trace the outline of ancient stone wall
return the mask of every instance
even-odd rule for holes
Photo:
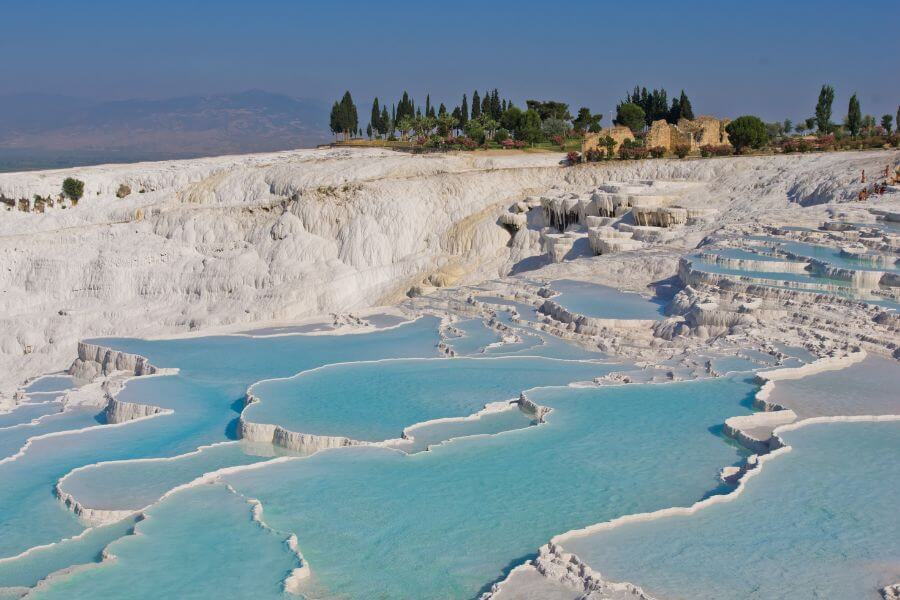
[[[606,147],[601,141],[608,135],[616,142],[612,152],[617,153],[620,145],[627,140],[633,140],[634,136],[630,129],[625,126],[617,125],[610,128],[605,128],[597,133],[587,133],[583,139],[582,148],[583,154],[591,150],[599,148],[605,151]]]
[[[685,145],[689,147],[691,152],[697,152],[702,145],[720,145],[729,143],[725,126],[731,121],[727,120],[720,120],[712,116],[704,115],[694,120],[680,119],[677,125],[671,124],[662,119],[653,122],[647,135],[645,141],[647,147],[663,147],[669,152],[673,152],[676,146]]]

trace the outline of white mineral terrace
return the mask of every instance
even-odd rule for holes
[[[594,566],[565,548],[570,539],[632,523],[694,513],[735,498],[768,461],[791,450],[779,435],[816,423],[897,420],[900,410],[887,391],[872,386],[868,401],[816,395],[797,383],[847,373],[861,379],[898,367],[900,340],[900,188],[859,202],[860,173],[893,172],[900,162],[898,150],[679,160],[655,160],[561,166],[561,154],[452,153],[417,156],[378,150],[331,149],[5,174],[0,174],[0,194],[11,199],[54,194],[68,175],[85,181],[85,197],[75,206],[49,208],[42,214],[0,210],[0,417],[49,400],[27,387],[43,374],[67,372],[76,383],[51,398],[64,416],[92,408],[100,417],[80,431],[161,423],[178,411],[124,394],[125,385],[172,379],[180,367],[114,348],[104,337],[174,339],[214,334],[250,337],[367,335],[431,318],[438,325],[432,350],[442,357],[513,355],[609,366],[576,386],[590,387],[716,378],[727,372],[757,373],[753,410],[722,419],[721,431],[751,453],[720,473],[733,490],[684,506],[603,521],[549,538],[524,562],[519,553],[504,575],[482,583],[483,598],[650,599],[636,583],[607,581]],[[418,419],[377,442],[248,419],[259,406],[251,384],[229,438],[173,457],[129,459],[136,463],[179,460],[238,439],[264,446],[273,465],[304,457],[370,450],[412,455],[463,436],[496,435],[490,420],[521,416],[521,427],[544,432],[556,413],[522,389],[458,415]],[[97,508],[66,487],[76,475],[99,465],[81,463],[53,481],[56,498],[87,525],[114,524],[158,508],[164,498],[261,468],[265,461],[200,471],[133,508]],[[268,533],[285,534],[296,564],[283,575],[282,589],[301,594],[317,569],[302,557],[303,532],[276,532],[262,519],[263,504],[228,488],[252,508],[253,523]],[[563,280],[604,287],[655,307],[648,315],[592,313],[582,307],[592,288],[558,293]],[[0,462],[10,464],[59,431],[40,429],[53,415],[48,412],[12,426],[37,428]],[[880,594],[896,599],[897,586],[887,585]],[[115,196],[122,183],[133,190],[125,199]]]

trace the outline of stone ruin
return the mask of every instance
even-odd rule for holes
[[[662,119],[653,122],[645,138],[645,146],[650,147],[663,147],[668,152],[673,152],[676,146],[682,145],[690,147],[690,152],[698,152],[701,147],[708,145],[717,146],[730,144],[726,128],[730,120],[725,119],[721,120],[707,115],[702,115],[693,120],[680,119],[677,125],[669,123]]]
[[[613,149],[614,155],[618,150],[620,145],[626,141],[635,139],[634,135],[627,126],[617,125],[612,127],[602,129],[600,132],[585,134],[582,143],[582,155],[585,155],[588,151],[598,149],[606,151],[606,146],[601,142],[607,136],[611,137],[615,142]]]

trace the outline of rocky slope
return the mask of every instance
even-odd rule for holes
[[[76,207],[48,209],[44,214],[0,210],[0,380],[0,390],[9,393],[29,376],[69,366],[79,340],[102,335],[155,335],[214,330],[254,323],[297,320],[308,316],[394,303],[409,293],[492,278],[540,264],[541,237],[537,227],[507,228],[498,221],[518,200],[553,189],[582,192],[605,181],[684,180],[697,182],[685,202],[719,207],[719,218],[708,227],[751,219],[814,223],[823,220],[822,202],[844,202],[855,198],[861,169],[874,173],[898,157],[892,152],[700,160],[663,160],[561,168],[559,154],[460,154],[417,156],[374,150],[313,150],[0,175],[0,195],[13,199],[57,195],[63,178],[73,176],[85,181],[85,196]],[[123,183],[132,190],[124,199],[115,195]]]

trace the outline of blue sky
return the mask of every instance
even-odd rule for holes
[[[894,113],[900,100],[900,79],[897,75],[900,41],[896,31],[900,8],[898,0],[713,2],[707,1],[580,2],[424,1],[217,1],[3,0],[4,35],[0,39],[0,93],[49,92],[103,99],[168,96],[261,89],[330,101],[348,87],[366,114],[373,95],[395,99],[405,87],[420,102],[428,90],[434,100],[456,103],[461,92],[495,87],[520,104],[529,97],[558,99],[607,113],[634,83],[688,92],[696,112],[733,116],[751,111],[769,120],[811,116],[820,84],[827,81],[836,87],[835,114],[843,116],[850,93],[858,91],[864,114]]]

